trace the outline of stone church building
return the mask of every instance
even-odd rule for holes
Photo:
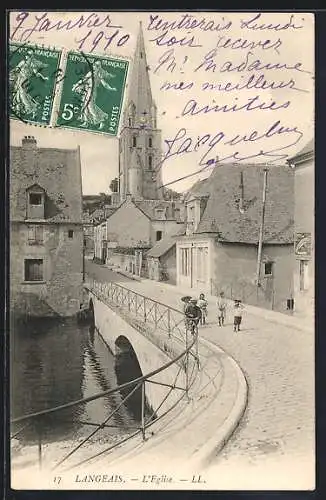
[[[157,119],[157,109],[152,94],[142,28],[140,24],[129,82],[129,91],[123,116],[119,142],[119,177],[118,186],[119,202],[116,209],[104,220],[98,223],[94,229],[94,235],[95,257],[103,262],[117,266],[126,271],[134,272],[140,253],[143,273],[148,275],[146,252],[158,242],[178,232],[183,219],[183,204],[178,200],[164,200],[160,162],[162,152],[161,147],[161,132],[158,128]]]

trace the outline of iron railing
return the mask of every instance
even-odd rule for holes
[[[77,420],[79,424],[87,426],[96,427],[68,453],[61,458],[52,468],[53,470],[61,466],[69,459],[100,430],[109,427],[120,427],[109,423],[120,409],[139,388],[141,391],[140,426],[128,427],[129,434],[103,450],[68,467],[70,469],[96,459],[138,435],[144,440],[150,437],[145,431],[152,426],[178,405],[185,396],[189,401],[189,390],[196,379],[196,371],[199,367],[198,348],[198,331],[192,334],[185,325],[182,313],[165,305],[131,291],[119,285],[111,283],[105,285],[95,282],[86,284],[90,290],[102,298],[113,301],[117,305],[125,307],[137,316],[143,318],[143,322],[153,324],[156,329],[163,331],[171,338],[177,339],[178,343],[182,342],[182,350],[169,361],[157,369],[141,377],[120,385],[113,389],[107,390],[89,397],[70,402],[59,406],[12,419],[11,422],[12,426],[22,424],[24,425],[10,437],[14,439],[32,424],[38,433],[38,461],[41,469],[43,460],[43,443],[38,420],[54,414],[58,415],[68,408],[76,407],[130,388],[129,393],[124,397],[116,408],[100,423]],[[155,408],[151,408],[150,416],[146,416],[145,405],[146,387],[150,384],[156,384],[170,389],[162,398]],[[173,365],[178,366],[172,383],[167,383],[155,380],[155,376],[169,369]],[[178,390],[178,394],[162,413],[158,414],[173,392]],[[59,418],[55,421],[59,424],[65,420]],[[50,425],[54,425],[53,420]]]
[[[90,280],[85,283],[85,287],[97,294],[101,300],[111,305],[115,305],[122,309],[132,317],[153,328],[155,332],[165,334],[169,338],[173,338],[183,345],[185,341],[185,328],[184,314],[179,310],[166,305],[160,302],[133,291],[122,285],[112,282],[105,283],[94,280]]]

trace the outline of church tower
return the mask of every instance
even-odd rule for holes
[[[149,75],[149,68],[147,64],[142,27],[140,23],[135,52],[133,57],[131,75],[129,79],[129,94],[123,118],[123,126],[119,141],[119,183],[120,201],[123,201],[128,193],[136,199],[163,199],[163,194],[161,176],[161,169],[159,163],[161,159],[161,131],[157,129],[157,111],[155,103],[152,97]]]

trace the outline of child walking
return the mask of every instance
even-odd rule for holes
[[[206,324],[207,310],[208,303],[206,299],[205,300],[205,295],[202,293],[201,293],[198,300],[197,304],[201,310],[201,316],[200,323],[201,325],[205,325]]]
[[[234,332],[238,332],[240,331],[240,327],[242,320],[242,318],[244,307],[241,302],[241,300],[234,300],[234,309],[233,307],[234,313]]]
[[[218,316],[218,320],[219,326],[224,326],[225,317],[226,311],[226,300],[224,296],[224,292],[220,292],[220,295],[218,299],[217,300]]]

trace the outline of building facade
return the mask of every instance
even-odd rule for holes
[[[268,174],[266,208],[261,259],[258,267],[258,246],[261,221],[263,182],[263,167],[255,165],[241,165],[224,164],[214,169],[210,177],[195,184],[185,199],[186,209],[185,234],[177,238],[177,285],[216,295],[222,290],[230,298],[238,298],[247,303],[281,311],[286,311],[293,293],[293,173],[289,167],[270,167]],[[259,266],[259,286],[257,286],[257,270]]]
[[[133,272],[134,267],[137,260],[136,253],[142,252],[144,258],[147,250],[166,237],[177,233],[181,223],[181,202],[169,202],[161,200],[134,200],[129,193],[121,205],[106,220],[96,225],[94,229],[95,237],[95,257],[99,259],[104,263],[116,266],[126,271]],[[102,250],[105,246],[104,256]]]
[[[315,261],[314,252],[315,231],[314,226],[314,145],[312,139],[298,154],[289,160],[289,164],[294,168],[294,182],[295,204],[294,221],[295,225],[294,258],[294,301],[295,313],[313,319],[314,311]]]
[[[10,151],[10,283],[11,308],[14,315],[33,316],[71,316],[78,311],[82,295],[83,263],[83,235],[82,212],[81,169],[79,149],[75,150],[48,148],[39,148],[34,137],[28,136],[23,138],[21,147],[11,146]]]
[[[146,261],[148,269],[148,278],[157,281],[163,281],[176,286],[176,244],[175,237],[166,236],[152,247],[146,254]]]

